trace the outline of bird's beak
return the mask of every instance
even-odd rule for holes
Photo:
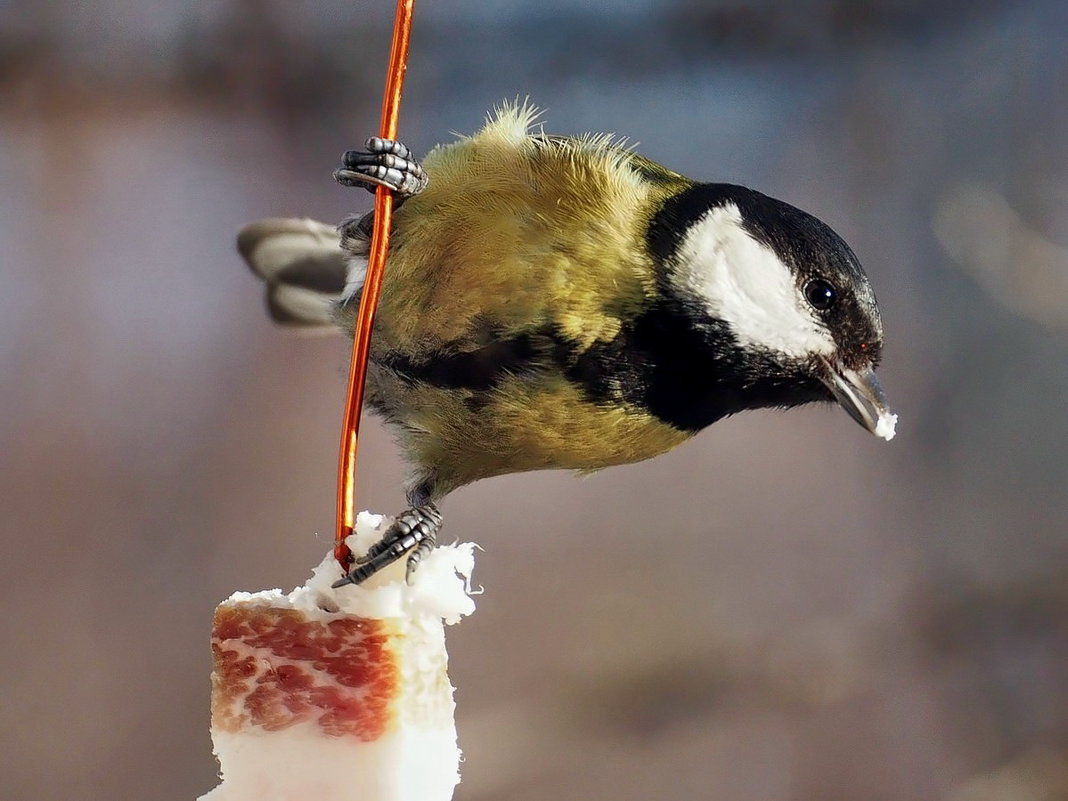
[[[830,390],[840,405],[861,425],[875,435],[889,441],[895,436],[897,415],[891,413],[883,390],[874,372],[869,366],[855,371],[824,360],[825,372],[820,378]]]

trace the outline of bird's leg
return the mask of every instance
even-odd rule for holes
[[[356,558],[355,565],[346,577],[332,584],[336,588],[350,583],[359,584],[388,565],[408,554],[406,580],[410,584],[417,565],[434,546],[442,523],[442,517],[436,506],[428,500],[423,503],[401,513],[383,535],[363,556]]]
[[[414,195],[425,189],[429,179],[422,167],[413,157],[411,151],[403,144],[394,140],[372,137],[366,141],[366,150],[349,150],[343,156],[343,167],[333,173],[336,182],[346,186],[362,185],[373,193],[379,185],[394,191],[400,200]]]

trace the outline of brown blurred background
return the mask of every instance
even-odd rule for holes
[[[613,131],[640,142],[640,152],[696,177],[749,184],[817,213],[842,233],[863,260],[881,299],[888,342],[882,379],[901,418],[899,438],[882,444],[831,408],[756,413],[723,422],[668,456],[579,480],[556,472],[501,478],[460,491],[446,502],[447,536],[481,542],[479,613],[449,634],[465,766],[458,801],[570,799],[760,801],[1051,801],[1068,798],[1068,13],[1064,0],[872,0],[610,0],[483,3],[457,0],[418,7],[401,134],[418,151],[475,127],[494,102],[529,93],[554,132]],[[332,539],[334,475],[346,349],[341,340],[291,338],[268,324],[257,285],[233,251],[235,229],[259,216],[305,214],[334,222],[371,201],[330,181],[340,154],[376,129],[392,3],[223,0],[216,2],[6,0],[0,12],[0,517],[3,522],[0,797],[19,801],[190,800],[215,784],[208,728],[209,625],[213,606],[233,590],[300,584]],[[373,418],[365,426],[358,502],[380,512],[400,510],[403,468],[387,434]]]

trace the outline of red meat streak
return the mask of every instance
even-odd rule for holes
[[[389,644],[392,635],[382,621],[347,617],[314,622],[295,610],[232,603],[216,608],[212,641],[214,661],[212,711],[213,726],[232,733],[253,726],[274,732],[305,721],[316,721],[325,734],[333,736],[355,736],[364,741],[376,740],[387,729],[391,719],[391,702],[397,692],[398,667]]]

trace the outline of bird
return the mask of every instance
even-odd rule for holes
[[[388,187],[396,196],[389,255],[370,346],[365,403],[391,427],[410,466],[405,509],[337,585],[358,584],[391,562],[407,557],[407,580],[435,543],[443,521],[437,504],[449,493],[474,481],[509,473],[560,468],[586,472],[654,457],[689,439],[716,421],[743,411],[835,401],[865,429],[889,441],[897,424],[876,374],[884,343],[880,311],[870,282],[851,248],[825,222],[787,203],[737,184],[697,182],[642,156],[611,135],[546,135],[536,107],[518,102],[497,107],[478,132],[432,149],[420,163],[400,141],[371,137],[363,150],[348,150],[333,177],[344,186]],[[351,337],[366,270],[374,212],[349,217],[336,227],[306,218],[272,218],[248,225],[238,235],[238,251],[266,285],[268,312],[278,323],[311,331],[341,330]]]

